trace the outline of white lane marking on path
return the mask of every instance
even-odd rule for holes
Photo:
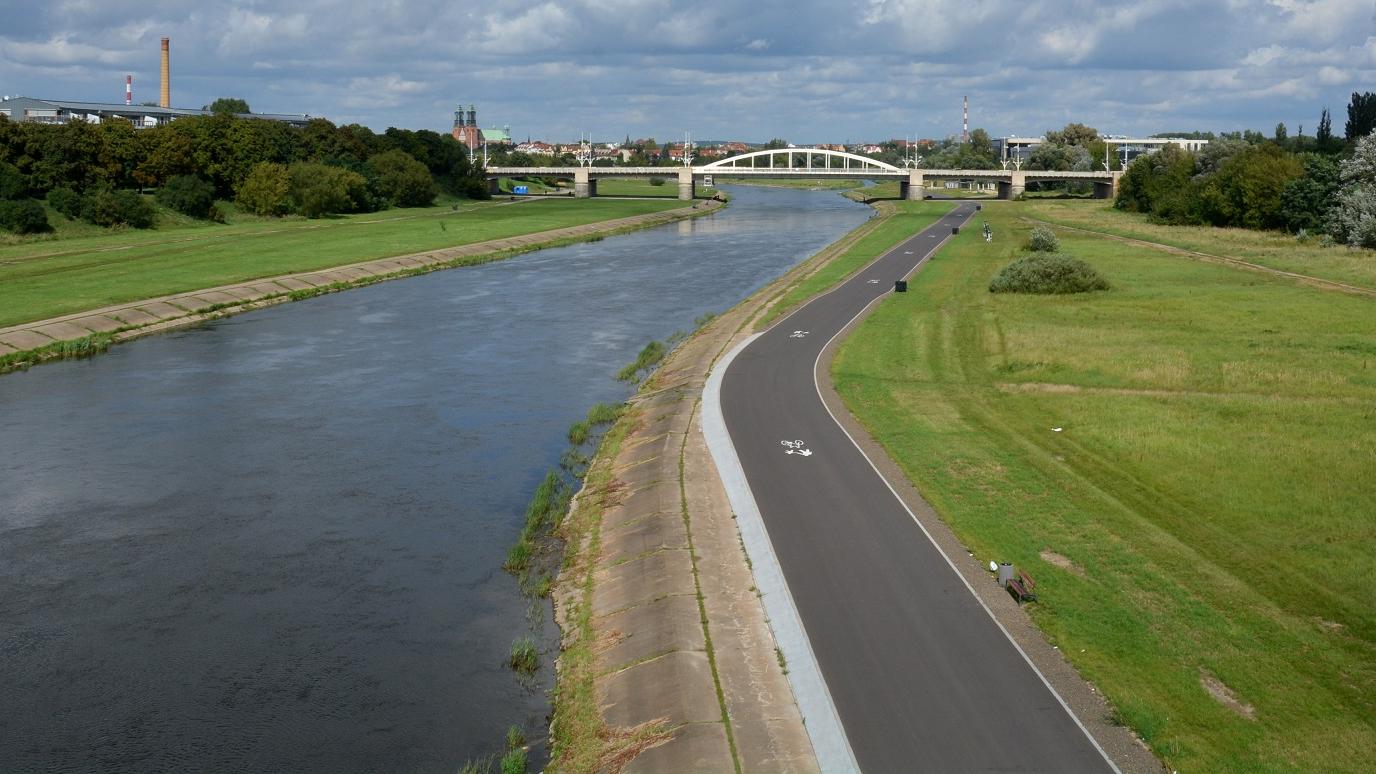
[[[1119,768],[1027,654],[993,613],[966,578],[926,528],[869,456],[845,427],[836,417],[823,395],[818,377],[822,358],[835,341],[876,304],[887,296],[880,296],[863,308],[835,334],[820,351],[814,363],[813,375],[815,388],[819,399],[833,421],[843,432],[889,490],[931,544],[943,558],[951,569],[1025,662],[1033,671],[1115,774],[1123,774]],[[946,235],[937,247],[920,261],[914,271],[921,267],[952,235]]]
[[[703,434],[731,504],[773,634],[789,668],[786,677],[791,687],[822,772],[844,774],[859,773],[859,767],[822,674],[756,502],[725,424],[720,403],[721,384],[724,374],[736,356],[762,334],[753,334],[723,356],[710,373],[703,392],[701,415]]]
[[[880,280],[878,279],[870,279],[869,281],[868,279],[868,284],[879,284]]]
[[[796,330],[791,333],[789,337],[799,339],[806,337],[810,332],[801,330]]]

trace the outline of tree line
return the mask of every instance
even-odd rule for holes
[[[325,119],[312,119],[302,128],[271,120],[238,117],[225,110],[212,115],[186,117],[162,126],[136,130],[130,123],[118,120],[48,124],[0,120],[0,225],[19,232],[46,229],[44,199],[54,211],[102,225],[151,226],[150,204],[140,194],[156,188],[159,202],[193,217],[217,218],[216,200],[234,200],[245,210],[262,215],[302,214],[313,218],[332,213],[365,212],[389,207],[429,206],[441,192],[478,199],[489,196],[481,168],[474,165],[465,147],[447,134],[391,128],[380,134],[357,124],[337,126]]]
[[[1376,249],[1376,93],[1353,93],[1343,139],[1333,135],[1329,110],[1323,110],[1314,137],[1305,137],[1302,126],[1293,137],[1282,122],[1271,138],[1254,131],[1198,136],[1211,142],[1197,153],[1173,145],[1133,161],[1121,180],[1115,206],[1125,211],[1145,213],[1158,222],[1181,225],[1205,225],[1284,230],[1305,237],[1321,233],[1327,241]]]

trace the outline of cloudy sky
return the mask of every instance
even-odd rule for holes
[[[214,3],[149,0],[0,0],[0,93],[91,101],[122,101],[125,73],[134,75],[136,101],[157,100],[159,37],[172,38],[173,106],[198,107],[220,96],[244,97],[259,112],[309,113],[343,123],[448,130],[456,103],[476,103],[482,126],[507,125],[518,138],[567,139],[589,131],[599,140],[642,136],[758,140],[779,136],[801,143],[959,134],[961,96],[970,96],[972,127],[983,126],[995,135],[1039,133],[1075,119],[1107,133],[1139,134],[1173,130],[1273,129],[1279,120],[1312,136],[1321,108],[1329,106],[1339,135],[1351,92],[1376,89],[1376,0],[886,0],[776,1],[564,0],[560,2],[501,0],[371,0],[367,2],[232,0]]]

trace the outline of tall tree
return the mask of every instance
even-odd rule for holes
[[[1329,110],[1324,108],[1315,134],[1317,149],[1321,152],[1326,152],[1330,150],[1332,142],[1331,120]]]
[[[1346,138],[1350,143],[1368,135],[1376,128],[1376,93],[1369,92],[1361,93],[1353,92],[1348,108],[1348,117],[1345,128]]]
[[[202,108],[215,113],[251,113],[250,108],[248,103],[243,98],[219,98]]]
[[[1045,134],[1046,142],[1052,144],[1075,146],[1086,146],[1098,137],[1097,130],[1084,124],[1071,122],[1067,124],[1062,130],[1048,130]]]
[[[1288,133],[1286,125],[1282,122],[1277,124],[1275,130],[1274,139],[1279,144],[1284,145],[1288,138]]]
[[[1342,162],[1340,168],[1341,189],[1329,219],[1329,233],[1336,239],[1348,245],[1376,248],[1376,132],[1358,139],[1352,157]]]

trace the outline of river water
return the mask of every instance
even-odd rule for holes
[[[531,611],[499,564],[519,532],[528,495],[566,446],[564,432],[593,402],[625,399],[627,390],[611,377],[648,340],[691,328],[696,317],[724,309],[865,220],[871,210],[832,193],[736,187],[732,206],[714,215],[636,233],[288,304],[118,346],[95,359],[50,364],[0,380],[0,772],[454,772],[465,760],[499,752],[506,727],[519,724],[537,742],[545,733],[556,632],[546,607]],[[521,685],[503,665],[512,641],[535,627],[547,664],[533,684]]]

